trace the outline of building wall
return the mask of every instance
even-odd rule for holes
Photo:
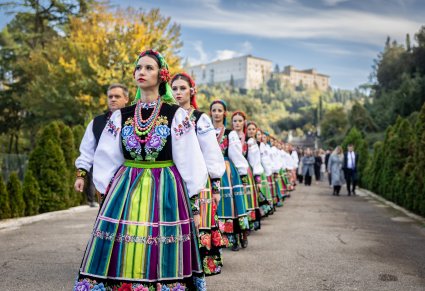
[[[306,70],[300,71],[302,70],[297,70],[291,66],[287,66],[284,70],[280,75],[281,80],[282,84],[290,84],[294,86],[298,86],[302,83],[304,87],[311,88],[316,88],[322,91],[325,91],[329,89],[330,83],[329,81],[330,77],[322,74],[318,74],[316,70],[312,69]]]
[[[226,60],[218,61],[208,64],[189,67],[187,70],[190,75],[191,73],[197,84],[218,84],[222,83],[229,84],[232,77],[233,76],[235,87],[247,89],[258,89],[266,81],[270,78],[272,67],[272,62],[270,61],[257,58],[250,56],[245,56]]]

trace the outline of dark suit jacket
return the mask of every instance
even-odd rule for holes
[[[347,174],[348,156],[348,152],[345,152],[344,155],[343,166],[343,170],[346,176]],[[359,153],[358,155],[355,151],[354,153],[355,157],[355,165],[354,174],[355,180],[357,177],[358,169]]]

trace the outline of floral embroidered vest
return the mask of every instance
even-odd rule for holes
[[[150,131],[151,137],[145,144],[139,142],[134,129],[134,112],[137,105],[134,105],[121,109],[122,118],[121,131],[121,143],[125,159],[141,161],[158,161],[173,160],[172,153],[171,127],[174,116],[179,107],[176,105],[170,105],[166,103],[163,103],[156,122]],[[142,109],[142,114],[143,118],[148,118],[152,112],[154,108],[148,108],[146,109]],[[147,136],[141,136],[142,140]]]
[[[231,130],[227,129],[225,129],[223,134],[221,135],[223,136],[219,136],[219,134],[217,134],[217,140],[219,144],[221,150],[224,157],[227,158],[228,156],[228,150],[229,142],[228,135],[230,134]]]

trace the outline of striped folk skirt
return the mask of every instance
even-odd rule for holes
[[[261,187],[260,191],[264,196],[267,202],[268,203],[262,203],[260,202],[263,215],[267,215],[273,213],[273,198],[271,190],[269,184],[268,177],[267,177],[264,172],[261,176]]]
[[[248,184],[244,187],[245,193],[245,199],[250,229],[260,229],[259,220],[260,222],[259,208],[257,188],[252,171],[252,170],[249,166],[247,175],[248,179]]]
[[[249,230],[249,225],[247,215],[245,193],[239,174],[235,166],[225,157],[226,170],[221,180],[221,190],[220,188],[221,199],[217,209],[217,213],[219,220],[219,224],[220,228],[229,241],[229,247],[231,247],[235,241],[235,235],[240,233],[244,230]]]
[[[222,235],[219,226],[217,212],[217,206],[213,200],[210,180],[208,179],[207,185],[204,190],[200,194],[200,214],[201,220],[199,228],[199,245],[202,264],[205,275],[209,276],[219,274],[221,273],[221,268],[223,265],[221,254],[221,247],[227,247],[228,241],[226,237]]]
[[[83,258],[78,277],[74,290],[88,290],[92,289],[107,290],[154,290],[158,288],[169,289],[186,287],[186,290],[205,290],[205,285],[196,232],[186,188],[176,167],[170,162],[162,162],[160,167],[155,167],[155,163],[143,163],[135,167],[134,162],[129,166],[123,165],[117,172],[112,182],[104,202],[96,219],[92,233]],[[90,289],[83,289],[89,285]]]

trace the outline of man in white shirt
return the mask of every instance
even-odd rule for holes
[[[109,86],[107,94],[108,111],[94,118],[87,127],[79,148],[80,152],[80,156],[76,159],[75,164],[77,169],[76,178],[74,186],[75,190],[82,193],[85,190],[88,202],[91,207],[96,207],[97,205],[95,201],[94,194],[95,190],[92,182],[91,169],[92,169],[94,156],[101,134],[113,112],[122,108],[127,104],[129,100],[127,87],[121,84],[116,83]],[[88,185],[85,188],[86,176]]]
[[[344,172],[347,186],[348,196],[352,195],[350,194],[356,195],[355,191],[357,179],[358,167],[358,162],[359,156],[358,154],[354,152],[354,146],[353,144],[349,144],[347,149],[349,150],[344,154],[344,158],[343,167]]]

